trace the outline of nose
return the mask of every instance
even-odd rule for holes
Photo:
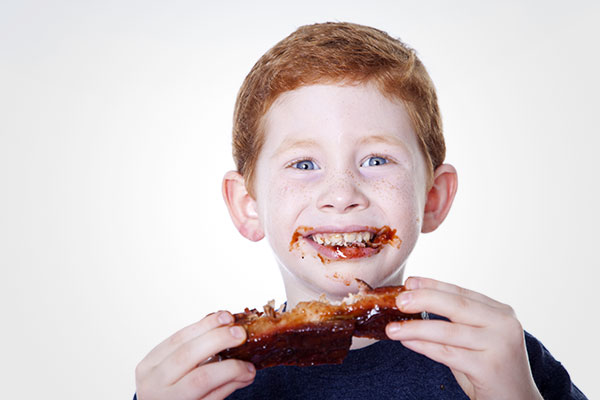
[[[317,200],[317,206],[321,211],[344,214],[345,213],[359,211],[368,207],[369,203],[368,197],[360,189],[360,182],[355,181],[354,177],[349,172],[343,176],[338,176],[331,180],[329,184],[324,184],[321,192]]]

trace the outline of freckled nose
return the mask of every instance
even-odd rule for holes
[[[360,189],[355,182],[350,179],[339,179],[331,185],[325,185],[317,201],[317,207],[322,211],[340,213],[347,213],[353,211],[359,211],[365,209],[369,204],[368,198]]]

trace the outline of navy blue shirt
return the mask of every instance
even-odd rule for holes
[[[275,367],[259,370],[254,383],[231,394],[227,399],[425,399],[468,399],[456,381],[449,368],[408,349],[398,342],[389,340],[384,340],[364,348],[350,351],[348,356],[341,365],[328,365],[309,367]],[[567,372],[559,362],[555,360],[544,346],[527,332],[525,336],[530,363],[534,380],[544,399],[585,399],[584,395],[573,385]]]
[[[358,399],[362,400],[375,399],[468,399],[447,367],[406,348],[396,341],[384,340],[358,350],[351,350],[342,365],[328,365],[309,367],[272,367],[258,371],[254,383],[231,394],[227,399],[342,399],[347,400]],[[533,377],[537,386],[545,400],[587,399],[572,382],[566,370],[537,339],[525,333],[526,344]]]

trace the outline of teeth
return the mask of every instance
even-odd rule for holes
[[[365,247],[366,243],[370,242],[372,238],[372,234],[369,232],[352,232],[348,233],[334,233],[330,234],[322,233],[313,234],[311,237],[315,242],[322,245],[331,246],[352,246]]]

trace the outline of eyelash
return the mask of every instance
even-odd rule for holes
[[[321,168],[319,166],[313,158],[309,157],[303,157],[295,160],[291,162],[286,165],[286,168],[292,168],[297,169],[302,171],[306,171],[317,170]],[[313,169],[307,169],[295,168],[294,165],[295,165],[302,162],[306,162],[307,161],[312,163],[317,167]]]
[[[297,169],[302,171],[317,170],[322,169],[312,157],[302,157],[290,162],[286,165],[286,168],[292,168]],[[380,158],[386,160],[386,162],[378,166],[384,165],[395,162],[390,156],[378,153],[373,153],[364,158],[360,163],[359,166],[361,166],[371,158]],[[294,165],[306,161],[310,162],[314,164],[316,168],[310,169],[294,168]]]
[[[370,159],[373,158],[380,158],[385,160],[387,161],[383,164],[380,165],[384,165],[395,162],[393,160],[393,159],[388,156],[383,154],[379,154],[375,153],[376,154],[371,154],[364,158],[362,162],[361,160],[360,166],[361,166]]]

